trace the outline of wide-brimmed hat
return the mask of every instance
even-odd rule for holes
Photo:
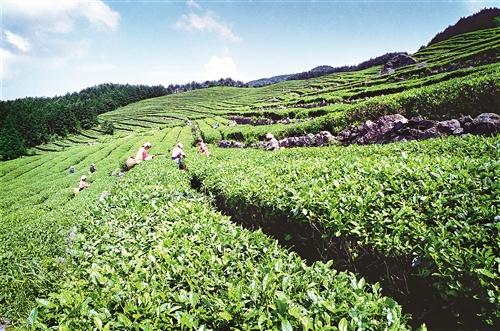
[[[151,143],[147,142],[146,141],[143,145],[144,148],[148,148],[149,146],[149,148],[153,145]]]
[[[82,175],[80,179],[82,180],[86,180],[88,178],[84,175]]]
[[[179,142],[177,145],[179,148],[183,149],[183,144]]]
[[[266,134],[266,139],[273,139],[274,138],[273,134],[269,133]]]

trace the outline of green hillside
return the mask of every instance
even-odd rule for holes
[[[438,119],[500,112],[500,27],[459,35],[423,49],[413,55],[418,62],[381,76],[381,65],[357,72],[339,73],[302,81],[289,81],[260,88],[215,87],[144,100],[100,115],[98,120],[113,123],[114,135],[105,134],[100,126],[31,149],[32,155],[0,163],[0,327],[8,322],[16,328],[75,330],[79,329],[292,330],[414,330],[424,323],[437,330],[461,330],[496,329],[500,316],[500,222],[498,218],[500,136],[466,136],[382,145],[287,149],[273,153],[251,149],[227,151],[214,146],[221,138],[255,142],[271,131],[279,138],[324,130],[336,133],[351,125],[392,113]],[[151,153],[160,155],[152,161],[142,163],[121,177],[120,167],[146,140],[154,144]],[[172,147],[180,140],[187,148],[189,172],[179,172],[169,158]],[[290,124],[236,125],[228,118],[235,115],[276,120],[290,118]],[[91,187],[75,195],[72,190],[93,161],[98,171],[89,176]],[[213,156],[204,159],[190,146],[200,134],[209,144]],[[74,175],[67,173],[71,164],[77,169]]]

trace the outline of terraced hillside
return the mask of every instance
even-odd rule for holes
[[[100,121],[108,120],[114,123],[117,133],[126,135],[133,131],[137,131],[175,126],[189,119],[194,120],[219,116],[239,115],[277,119],[286,118],[301,119],[301,123],[266,128],[280,137],[325,129],[335,132],[366,119],[375,118],[382,114],[398,112],[409,115],[420,115],[434,119],[488,112],[498,112],[499,97],[500,27],[460,35],[420,50],[413,55],[418,63],[396,69],[392,74],[380,75],[381,66],[376,66],[362,71],[334,74],[307,80],[289,81],[260,88],[244,88],[220,87],[198,90],[145,100],[100,115]],[[253,141],[262,136],[262,129],[251,126],[240,126],[225,130],[221,127],[212,135]],[[88,143],[87,138],[97,142],[104,134],[98,128],[69,139]],[[76,142],[58,143],[36,148],[33,152],[48,150],[60,150]]]
[[[329,130],[335,133],[348,126],[392,112],[438,119],[500,111],[500,27],[457,36],[416,52],[417,64],[396,69],[392,74],[380,75],[381,66],[355,72],[334,74],[304,81],[291,81],[259,88],[212,88],[145,100],[99,116],[113,123],[116,133],[107,136],[100,127],[36,148],[34,155],[0,163],[0,327],[6,323],[17,328],[101,329],[296,330],[416,330],[423,322],[435,330],[482,330],[498,328],[500,317],[499,168],[500,136],[485,137],[467,136],[383,145],[289,149],[270,152],[255,150],[222,150],[210,144],[211,158],[200,157],[194,148],[187,146],[189,172],[179,172],[169,158],[172,146],[179,141],[188,146],[200,135],[211,143],[227,138],[254,142],[270,131],[278,137]],[[137,166],[122,176],[119,166],[147,140],[154,144],[151,153],[160,156]],[[236,125],[229,118],[236,115],[274,120],[290,117],[290,124]],[[75,195],[72,190],[93,161],[98,171],[90,176],[91,187]],[[71,164],[77,169],[73,176],[67,172]]]
[[[315,329],[330,325],[345,328],[359,326],[373,329],[406,330],[400,307],[392,300],[381,296],[379,286],[371,285],[349,273],[338,273],[330,269],[331,263],[308,266],[295,254],[289,254],[265,235],[241,229],[213,210],[206,198],[191,190],[187,176],[176,170],[170,160],[160,159],[137,166],[122,180],[108,174],[145,139],[154,143],[157,153],[165,152],[176,140],[187,141],[191,139],[190,127],[176,127],[104,142],[99,146],[70,148],[66,151],[49,153],[2,163],[2,184],[9,189],[2,192],[2,229],[9,230],[1,233],[1,314],[22,327],[26,321],[38,328],[51,325],[60,325],[69,329],[108,328],[188,328],[257,327],[266,329],[276,327]],[[95,162],[98,170],[91,178],[91,187],[74,196],[72,190],[89,162]],[[68,164],[74,164],[77,171],[74,176],[67,173]]]

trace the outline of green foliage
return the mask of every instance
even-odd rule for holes
[[[329,114],[302,122],[285,125],[281,124],[264,126],[241,125],[222,129],[223,138],[252,142],[263,138],[266,132],[271,132],[278,138],[309,133],[316,133],[322,130],[326,130],[336,133],[350,125],[361,123],[369,119],[376,119],[383,115],[397,113],[410,117],[419,115],[431,119],[440,119],[458,118],[465,115],[475,116],[485,112],[497,112],[498,104],[500,104],[500,70],[498,65],[492,65],[487,71],[480,74],[473,74],[466,77],[453,79],[443,82],[390,95],[374,97],[367,100],[351,104],[328,106]]]
[[[12,123],[12,121],[8,121],[4,127],[0,131],[0,159],[6,160],[13,159],[25,154],[25,148],[22,136],[16,129]]]
[[[102,84],[85,89],[79,92],[51,98],[25,98],[8,101],[0,101],[0,130],[9,121],[13,123],[15,128],[21,135],[26,147],[32,147],[49,141],[55,136],[64,137],[71,133],[90,128],[97,124],[97,115],[139,100],[166,94],[166,90],[161,86],[139,86],[112,84]]]
[[[115,128],[112,122],[105,120],[100,124],[101,130],[102,130],[104,134],[111,135],[115,134],[114,133]]]
[[[158,131],[132,137],[109,137],[98,144],[88,145],[75,145],[60,153],[49,152],[0,163],[0,181],[2,189],[0,193],[0,318],[7,318],[17,323],[24,321],[34,306],[36,298],[47,295],[59,285],[66,266],[69,252],[68,248],[72,243],[72,228],[78,224],[85,224],[84,211],[95,205],[102,192],[107,190],[118,178],[108,175],[117,169],[117,161],[135,153],[146,140],[154,144],[151,153],[166,153],[177,136],[185,137],[185,130],[177,129]],[[79,176],[87,174],[92,184],[90,188],[83,191],[73,197],[73,189],[78,186]],[[90,163],[95,163],[98,170],[90,176],[87,172]],[[69,165],[75,165],[75,175],[68,175]]]
[[[474,300],[484,320],[498,318],[499,306],[498,296],[500,276],[496,249],[500,244],[498,233],[498,174],[500,149],[499,138],[467,137],[386,145],[291,149],[273,153],[254,150],[212,150],[212,160],[201,159],[189,166],[206,191],[224,203],[234,215],[249,222],[261,220],[265,228],[266,221],[286,219],[313,225],[322,230],[323,238],[342,238],[351,244],[350,260],[355,261],[368,248],[374,248],[389,265],[391,258],[419,257],[423,262],[419,267],[411,272],[435,287],[446,300],[452,302]]]
[[[431,119],[458,118],[465,115],[475,116],[484,112],[494,112],[500,102],[500,68],[494,65],[487,75],[479,74],[452,80],[430,86],[417,89],[413,89],[394,95],[373,98],[351,108],[348,112],[349,121],[362,121],[379,117],[386,114],[399,113],[408,116],[415,116],[420,115]]]
[[[234,225],[227,218],[214,211],[205,198],[190,190],[188,178],[176,169],[170,160],[144,162],[126,175],[125,179],[115,184],[108,198],[87,211],[84,216],[86,221],[77,226],[75,240],[70,255],[65,276],[60,289],[44,299],[38,299],[32,320],[36,329],[55,327],[63,329],[143,329],[206,329],[325,330],[340,326],[344,329],[368,329],[407,330],[400,308],[393,300],[381,296],[379,286],[369,284],[349,273],[338,273],[330,268],[331,263],[308,266],[296,255],[288,252],[260,232],[251,232]]]
[[[446,116],[473,115],[481,111],[496,112],[495,107],[498,102],[498,83],[483,85],[486,81],[493,82],[498,81],[498,44],[500,40],[500,27],[463,34],[424,48],[412,55],[421,63],[396,69],[391,75],[380,75],[381,66],[374,66],[360,71],[337,73],[307,80],[289,81],[260,88],[240,88],[219,86],[147,99],[99,115],[99,121],[111,121],[115,128],[115,133],[124,135],[154,128],[164,128],[182,125],[186,120],[199,121],[202,136],[209,142],[215,142],[221,137],[230,138],[234,136],[251,142],[259,137],[264,129],[241,126],[227,129],[222,126],[216,129],[204,126],[201,122],[217,117],[235,115],[265,117],[275,120],[288,117],[305,121],[314,118],[310,123],[310,127],[303,122],[269,127],[277,137],[313,132],[326,129],[335,132],[357,122],[389,112],[402,111],[409,115],[418,114],[435,118],[442,118]],[[36,152],[60,150],[79,143],[86,143],[91,139],[96,140],[104,133],[100,130],[88,129],[93,123],[83,123],[79,111],[64,112],[64,116],[57,116],[47,107],[30,107],[41,110],[37,114],[45,113],[50,121],[50,133],[44,128],[46,122],[24,115],[16,122],[27,146],[33,146],[57,136],[54,132],[70,133],[67,140],[57,145],[52,142],[46,145],[36,147]],[[80,103],[81,114],[93,109],[99,112],[109,110],[94,103],[89,107]],[[74,116],[81,122],[74,125],[74,130],[67,122],[75,122]],[[108,100],[105,105],[117,104]],[[0,109],[0,127],[3,113]],[[80,126],[84,131],[75,132]],[[34,102],[28,98],[22,102]],[[94,96],[90,94],[88,99],[92,100]]]

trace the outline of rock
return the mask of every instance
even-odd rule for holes
[[[244,148],[245,146],[245,144],[240,142],[235,141],[221,140],[218,144],[217,146],[223,148]]]
[[[328,131],[321,131],[320,133],[316,135],[316,146],[325,146],[331,144],[335,141],[335,137]]]
[[[292,122],[290,118],[281,119],[281,120],[274,121],[271,119],[263,117],[254,117],[234,116],[230,116],[229,119],[237,124],[259,125],[268,125],[276,123],[287,124],[291,123]]]
[[[417,61],[412,57],[406,54],[402,53],[395,56],[385,63],[383,69],[382,68],[381,74],[387,74],[391,73],[396,69],[405,66],[417,63]]]
[[[361,137],[356,138],[358,144],[366,144],[378,142],[386,142],[385,136],[393,131],[401,129],[408,121],[405,117],[399,114],[393,114],[391,115],[386,115],[381,117],[375,122],[370,121],[366,121],[362,126],[360,130]]]
[[[395,71],[396,70],[391,67],[384,67],[381,72],[382,76],[384,74],[391,74],[395,72]]]
[[[323,146],[329,145],[335,141],[335,137],[331,133],[327,131],[322,131],[317,134],[313,134],[309,133],[309,134],[303,136],[293,137],[287,137],[279,141],[279,145],[283,148],[298,147]]]
[[[289,124],[293,121],[288,117],[284,119],[277,120],[275,123],[284,124]]]
[[[464,116],[458,119],[458,120],[460,123],[462,127],[464,127],[468,124],[473,122],[473,118],[471,116],[467,115],[468,116]]]
[[[253,148],[266,149],[267,147],[267,142],[263,141],[259,141],[260,142],[258,142],[253,143],[249,146]]]
[[[411,140],[418,139],[419,135],[423,132],[419,129],[410,127],[406,127],[402,129],[401,129],[399,133],[398,132],[399,136],[404,137],[405,140]]]
[[[352,126],[345,129],[338,134],[336,139],[344,145],[354,144],[352,143],[361,144],[383,143],[419,139],[426,139],[450,135],[459,135],[467,133],[491,135],[500,132],[500,115],[492,113],[485,113],[473,118],[467,115],[458,119],[452,119],[438,122],[426,119],[419,116],[407,120],[404,116],[397,114],[383,116],[374,121],[369,120],[365,122],[357,128]]]
[[[417,63],[416,67],[419,68],[424,68],[428,66],[428,63],[426,61],[422,61],[424,62]]]
[[[430,128],[434,126],[436,122],[431,120],[425,119],[422,117],[420,116],[419,116],[411,118],[408,122],[408,125],[409,127],[421,130],[425,130]]]
[[[450,119],[452,120],[441,121],[437,123],[437,130],[441,133],[443,133],[447,135],[454,134],[452,135],[457,135],[462,134],[464,130],[463,129],[459,121],[455,119]]]
[[[432,127],[420,133],[417,137],[417,139],[426,139],[438,137],[440,136],[440,133],[436,127]]]
[[[376,130],[376,125],[373,121],[369,120],[364,123],[363,124],[359,130],[359,134],[363,135],[375,130]]]
[[[500,131],[500,115],[493,113],[483,113],[474,118],[472,122],[468,128],[468,132],[475,134],[492,135]]]

